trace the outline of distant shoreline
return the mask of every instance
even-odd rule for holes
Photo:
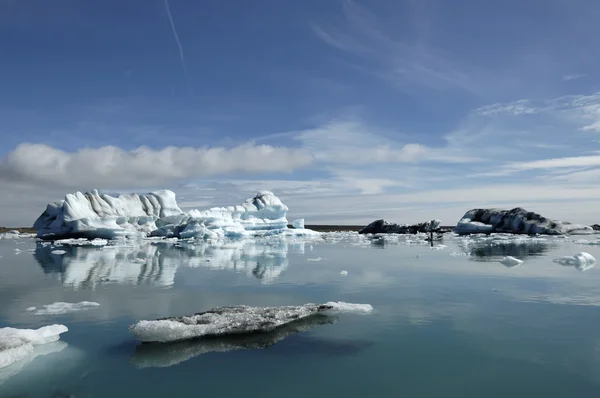
[[[320,232],[357,232],[361,229],[365,227],[365,225],[310,225],[306,224],[305,228]],[[36,233],[37,231],[32,227],[0,227],[0,233],[4,233],[12,230],[16,230],[22,233]],[[443,226],[442,229],[453,229],[455,226]],[[287,227],[293,228],[291,224]]]

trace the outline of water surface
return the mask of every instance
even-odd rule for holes
[[[42,245],[33,239],[0,239],[0,326],[34,328],[58,322],[70,327],[59,343],[45,349],[49,352],[28,362],[0,370],[0,396],[52,397],[71,394],[77,397],[156,397],[193,395],[287,397],[326,396],[371,397],[483,397],[528,396],[559,397],[594,396],[600,394],[600,316],[600,274],[597,267],[585,270],[554,263],[552,259],[586,250],[600,260],[600,247],[562,238],[460,238],[448,236],[432,248],[420,238],[369,239],[347,234],[328,234],[322,239],[307,241],[274,238],[213,244],[151,241],[130,242],[102,248]],[[162,345],[139,345],[128,331],[128,326],[142,319],[191,314],[222,305],[286,305],[336,301],[373,304],[375,311],[370,314],[343,314],[310,319],[264,335]],[[100,302],[100,307],[81,312],[52,316],[36,316],[25,309],[59,301],[77,302],[86,300]],[[498,262],[506,254],[525,260],[520,267],[508,268]]]

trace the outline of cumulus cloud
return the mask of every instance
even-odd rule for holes
[[[263,145],[245,144],[230,148],[219,147],[205,148],[179,147],[167,147],[160,149],[141,147],[128,151],[114,146],[107,146],[96,148],[83,148],[73,152],[68,152],[45,145],[24,143],[20,145],[0,162],[0,179],[22,182],[45,183],[67,187],[132,188],[153,186],[170,181],[197,177],[221,175],[232,173],[290,172],[309,165],[314,161],[312,156],[307,150]]]

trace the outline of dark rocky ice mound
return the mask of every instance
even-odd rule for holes
[[[297,306],[253,307],[243,305],[217,308],[189,316],[172,317],[149,321],[143,320],[130,327],[130,331],[142,342],[170,342],[190,339],[262,332],[270,332],[283,325],[321,313],[328,311],[339,311],[370,312],[373,308],[367,304],[355,304],[339,302],[329,302],[325,304],[306,304]]]
[[[442,232],[440,226],[442,221],[438,220],[432,220],[425,222],[411,225],[403,224],[390,223],[382,219],[373,222],[363,228],[359,232],[359,234],[380,234],[384,233],[395,234],[410,234],[436,232]]]
[[[593,228],[589,226],[549,219],[540,215],[540,214],[528,211],[522,208],[514,208],[509,210],[493,209],[474,209],[467,211],[458,223],[453,232],[460,234],[493,233],[534,234],[560,235],[571,234],[586,234],[593,233]]]

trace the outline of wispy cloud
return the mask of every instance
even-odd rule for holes
[[[394,83],[400,88],[404,88],[408,85],[419,85],[439,90],[454,89],[460,89],[475,93],[481,92],[480,71],[462,65],[441,50],[426,45],[422,42],[408,41],[385,31],[378,16],[370,12],[365,8],[350,0],[345,0],[343,8],[344,23],[339,26],[335,26],[330,23],[312,23],[313,32],[327,44],[349,55],[356,57],[361,62],[352,64],[356,68]],[[416,28],[423,30],[420,24],[416,24]]]
[[[562,76],[562,80],[565,81],[569,81],[582,78],[587,76],[587,74],[567,74]]]

